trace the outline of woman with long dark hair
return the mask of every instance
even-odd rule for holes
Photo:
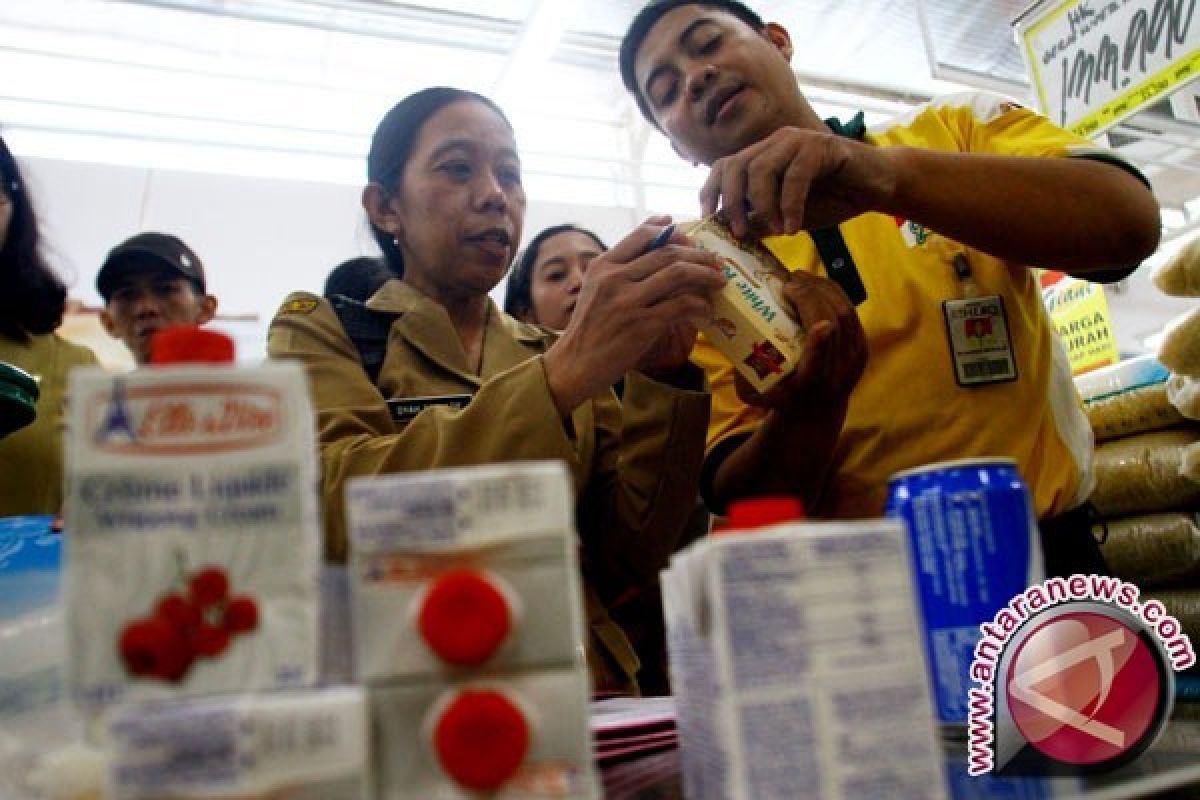
[[[349,476],[534,459],[560,459],[574,479],[590,630],[588,659],[597,690],[636,691],[637,660],[625,636],[604,608],[625,585],[657,574],[675,547],[696,495],[709,400],[687,359],[696,331],[687,321],[710,312],[709,294],[723,283],[716,260],[678,236],[664,248],[645,252],[668,219],[651,219],[590,264],[572,319],[561,335],[518,322],[499,311],[488,296],[511,265],[520,238],[526,203],[514,133],[502,111],[488,98],[458,89],[432,88],[407,97],[386,114],[372,140],[363,203],[388,265],[397,276],[374,294],[367,308],[384,319],[385,352],[376,380],[367,375],[358,346],[326,300],[307,293],[291,294],[272,323],[268,347],[271,356],[301,359],[310,373],[322,450],[328,558],[344,559],[343,486]],[[626,374],[625,402],[619,404],[610,386]],[[396,419],[389,412],[389,399],[407,411]]]
[[[571,223],[564,223],[545,228],[533,237],[511,270],[506,287],[505,312],[516,318],[556,330],[564,330],[577,303],[586,269],[590,262],[608,249],[598,235],[591,231]]]
[[[0,137],[0,359],[31,374],[39,386],[39,398],[34,422],[0,440],[0,463],[5,464],[4,480],[0,481],[0,516],[58,513],[62,500],[62,434],[64,423],[66,376],[70,367],[97,364],[96,356],[87,348],[69,342],[55,333],[62,320],[66,299],[66,286],[45,261],[40,250],[38,223],[28,190],[15,159],[4,141]]]

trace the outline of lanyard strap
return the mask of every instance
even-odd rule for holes
[[[839,285],[854,305],[858,305],[865,301],[867,294],[856,264],[838,227],[834,226],[811,231],[810,234],[825,265],[828,277]]]

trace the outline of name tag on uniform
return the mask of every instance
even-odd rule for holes
[[[394,422],[398,423],[410,421],[422,411],[431,407],[443,406],[455,411],[464,408],[472,398],[472,394],[455,394],[451,395],[430,396],[410,398],[392,399],[387,401],[390,414]]]
[[[943,308],[953,362],[958,385],[966,387],[1013,381],[1017,378],[1016,363],[1002,298],[996,295],[945,301]]]

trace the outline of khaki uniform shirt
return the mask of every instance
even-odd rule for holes
[[[16,366],[33,375],[39,386],[36,418],[31,424],[0,439],[0,464],[4,465],[3,478],[0,482],[0,516],[59,513],[63,500],[63,471],[67,373],[71,367],[97,365],[97,359],[90,349],[67,341],[55,333],[24,336],[16,340],[0,335],[0,360]]]
[[[512,320],[489,302],[480,374],[470,372],[457,333],[443,307],[402,281],[391,280],[366,303],[369,309],[395,314],[382,367],[374,385],[364,370],[358,353],[329,302],[307,293],[291,294],[271,324],[267,350],[272,357],[302,360],[310,377],[321,449],[327,559],[343,561],[347,548],[342,488],[349,477],[510,461],[556,459],[564,461],[573,477],[591,638],[587,652],[597,689],[634,690],[638,660],[622,630],[609,618],[604,604],[631,583],[653,579],[679,543],[683,527],[694,507],[709,406],[708,394],[672,388],[635,374],[629,377],[623,407],[611,391],[583,403],[565,420],[557,413],[546,380],[541,356],[554,340],[552,332]],[[385,400],[470,394],[466,407],[429,406],[404,421],[394,422]]]

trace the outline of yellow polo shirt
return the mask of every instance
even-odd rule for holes
[[[830,478],[811,513],[819,517],[850,518],[880,515],[885,507],[888,477],[899,470],[946,460],[973,457],[1015,458],[1041,519],[1076,507],[1092,490],[1092,436],[1074,388],[1066,356],[1043,307],[1038,281],[1027,265],[1006,262],[940,236],[910,221],[868,212],[839,226],[866,288],[867,298],[857,309],[868,340],[869,357],[865,373],[851,395],[847,419],[834,455]],[[1046,118],[998,97],[981,93],[963,93],[935,100],[881,127],[868,130],[863,140],[879,146],[906,145],[947,151],[1054,157],[1080,156],[1114,161],[1138,174],[1118,157],[1050,123]],[[1016,360],[1017,380],[966,388],[957,383],[941,304],[964,292],[951,262],[957,252],[967,256],[978,294],[1002,297]],[[714,394],[707,443],[709,455],[718,444],[756,429],[766,412],[742,404],[735,393],[732,365],[702,336],[691,359],[705,370]],[[764,241],[789,269],[827,275],[810,235],[803,233]]]

